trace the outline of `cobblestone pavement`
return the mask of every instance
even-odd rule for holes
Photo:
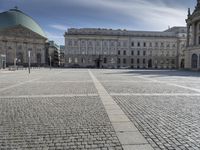
[[[128,117],[135,125],[155,150],[175,150],[200,149],[200,74],[195,72],[173,71],[154,71],[136,70],[134,71],[121,71],[121,73],[116,71],[111,72],[107,71],[102,72],[98,71],[95,74],[103,84],[105,88],[109,91],[113,98],[122,109]],[[112,80],[108,81],[107,79],[102,77],[104,73],[106,77],[108,73],[111,75],[107,78],[120,78],[120,81]],[[140,78],[138,81],[137,78]]]
[[[122,150],[122,147],[113,128],[103,105],[92,82],[87,70],[51,70],[51,71],[43,69],[44,70],[32,70],[31,75],[27,75],[26,71],[7,72],[0,75],[0,149],[10,150],[11,149],[47,149],[54,149],[85,150],[89,149],[106,150]],[[95,92],[97,96],[91,96],[95,95]]]
[[[29,76],[26,70],[22,70],[13,72],[7,71],[0,71],[0,149],[69,149],[75,150],[80,149],[84,150],[91,149],[104,150],[114,149],[118,150],[123,149],[118,136],[111,123],[109,117],[99,96],[92,79],[87,69],[40,69],[36,70],[32,70]],[[200,74],[196,72],[173,71],[159,70],[90,70],[93,74],[100,82],[122,110],[128,118],[137,128],[151,146],[157,150],[163,149],[170,150],[174,149],[179,150],[200,149]],[[137,150],[142,150],[140,146]],[[107,108],[109,111],[109,104]],[[114,111],[112,113],[119,113]]]

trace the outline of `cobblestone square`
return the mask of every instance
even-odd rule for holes
[[[196,149],[200,149],[200,76],[199,72],[195,72],[164,70],[117,70],[73,69],[32,69],[30,76],[25,69],[13,72],[5,71],[0,71],[0,149],[54,149],[85,150],[89,149],[112,150],[110,149],[123,150],[130,149],[137,150],[143,148],[147,150],[156,149],[167,150],[178,149],[183,150]]]

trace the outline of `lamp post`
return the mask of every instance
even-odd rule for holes
[[[31,57],[30,59],[31,55],[31,50],[29,48],[28,53],[28,70],[30,75],[31,60]]]
[[[17,67],[16,66],[17,58],[14,58],[14,69],[16,70]]]

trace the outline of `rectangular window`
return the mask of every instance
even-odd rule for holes
[[[104,62],[106,65],[107,62],[107,58],[104,58]]]
[[[75,58],[75,63],[78,63],[78,58]]]
[[[72,58],[69,58],[69,61],[67,62],[72,63]]]
[[[131,61],[131,64],[134,64],[134,59],[132,57]]]
[[[121,63],[121,59],[119,57],[117,61],[118,63],[119,65]]]
[[[83,57],[81,60],[82,63],[85,63],[85,61]]]
[[[143,51],[143,56],[145,56],[146,55],[146,51]]]
[[[118,55],[120,55],[120,49],[118,52]]]
[[[126,64],[126,59],[124,57],[123,61],[123,64]]]
[[[124,51],[123,54],[126,55],[126,51]]]
[[[144,41],[144,47],[146,47],[146,43]]]
[[[139,56],[140,55],[140,51],[137,51],[137,55]]]
[[[175,60],[173,58],[171,61],[172,65],[176,64],[175,63]]]
[[[137,64],[139,64],[140,63],[140,59],[137,59]]]
[[[140,47],[140,42],[138,42],[137,46]]]
[[[147,63],[146,62],[145,58],[144,60],[143,58],[143,64]]]
[[[131,46],[134,47],[134,42],[133,43],[132,41]]]
[[[134,55],[134,51],[131,51],[131,55],[133,56]]]
[[[199,37],[199,46],[200,44],[200,35]]]

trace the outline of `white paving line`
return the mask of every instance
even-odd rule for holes
[[[0,92],[13,88],[17,87],[21,85],[23,85],[27,83],[28,83],[39,80],[45,77],[40,77],[38,78],[37,78],[30,80],[18,83],[7,87],[3,88],[0,89]],[[52,75],[63,73],[61,72],[57,72],[59,73],[55,73]],[[64,72],[64,71],[63,70],[63,72]]]
[[[79,81],[74,81],[76,80],[72,81],[37,81],[33,83],[92,83],[90,82],[94,83],[93,82],[92,80],[84,81],[85,80]]]
[[[0,92],[13,88],[17,87],[24,84],[35,81],[40,79],[42,78],[36,78],[38,79],[34,79],[26,81],[12,85],[7,87],[3,88],[0,89]]]
[[[200,96],[200,94],[194,93],[110,93],[111,96]]]
[[[87,97],[100,96],[97,94],[59,94],[57,95],[26,95],[12,96],[0,96],[0,99],[7,98],[40,98],[55,97]]]
[[[149,150],[153,150],[153,148],[151,146],[142,135],[135,126],[128,118],[117,104],[108,93],[102,85],[98,80],[89,69],[88,71],[92,79],[97,90],[102,101],[109,118],[111,122],[119,140],[121,143],[124,150],[133,150],[142,149]]]
[[[199,92],[200,94],[200,89],[193,88],[185,86],[180,85],[173,83],[166,82],[164,81],[160,81],[155,79],[151,79],[147,77],[144,77],[140,76],[139,78],[145,79],[151,81],[159,83],[164,83],[165,84],[174,86],[186,89],[191,90],[197,92]]]

